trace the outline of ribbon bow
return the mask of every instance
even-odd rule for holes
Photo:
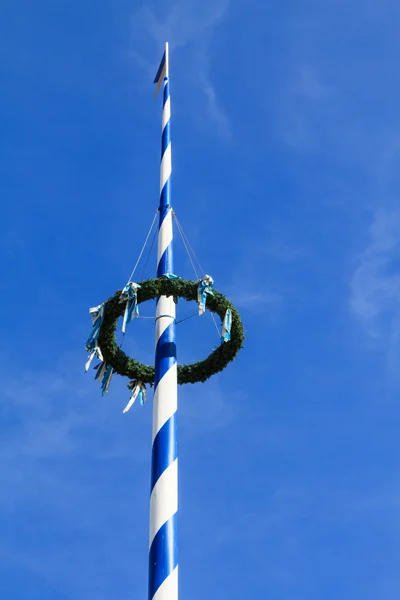
[[[120,302],[126,301],[126,307],[123,319],[122,331],[125,335],[127,325],[134,317],[139,315],[139,311],[137,301],[137,292],[140,287],[142,287],[138,284],[133,282],[129,282],[122,291],[120,298]]]
[[[231,337],[231,331],[232,313],[230,308],[228,308],[225,313],[225,315],[223,321],[222,328],[221,343],[225,342],[230,341]]]
[[[134,380],[128,383],[128,388],[131,392],[131,398],[126,406],[123,411],[124,415],[131,408],[135,401],[138,396],[142,406],[146,401],[146,387],[142,382]]]
[[[203,279],[199,281],[198,286],[198,292],[199,314],[200,315],[204,314],[206,307],[206,294],[214,295],[212,288],[214,281],[212,277],[206,274]]]

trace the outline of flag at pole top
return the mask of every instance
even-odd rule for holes
[[[165,51],[164,52],[158,69],[154,81],[157,85],[155,93],[155,97],[157,95],[164,77],[168,77],[168,43],[166,43]]]

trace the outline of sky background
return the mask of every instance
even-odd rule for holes
[[[400,361],[400,178],[400,86],[398,80],[400,8],[396,0],[315,0],[271,2],[227,0],[115,1],[13,0],[0,6],[0,170],[2,215],[0,227],[2,321],[0,343],[0,597],[9,600],[131,600],[146,598],[152,401],[121,414],[129,396],[125,381],[115,376],[108,396],[102,398],[98,383],[83,371],[86,339],[91,328],[88,308],[102,302],[126,283],[158,204],[161,100],[154,101],[152,83],[166,39],[171,43],[173,206],[205,270],[239,309],[246,329],[245,347],[234,364],[205,384],[179,388],[180,513],[180,598],[194,600],[269,598],[276,600],[398,600],[400,593],[399,365]],[[218,340],[208,314],[178,326],[179,362],[205,358]],[[147,363],[153,362],[154,323],[145,320],[129,325],[129,353]],[[183,277],[195,278],[178,238],[175,271]],[[154,275],[156,259],[153,251],[145,276]],[[153,315],[151,304],[142,313]]]

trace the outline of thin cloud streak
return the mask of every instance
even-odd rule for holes
[[[197,0],[175,1],[170,4],[167,11],[144,7],[140,9],[132,15],[132,48],[130,54],[138,67],[146,71],[146,77],[151,77],[155,67],[149,55],[155,56],[154,47],[161,53],[165,41],[169,41],[171,54],[180,53],[184,62],[181,67],[187,74],[187,80],[193,88],[204,97],[206,103],[199,103],[194,110],[196,114],[201,113],[204,105],[209,119],[216,125],[221,136],[226,139],[231,139],[232,133],[229,118],[220,104],[210,73],[210,48],[214,31],[221,23],[227,14],[230,0],[220,0],[212,4],[202,3]],[[137,51],[138,46],[147,49],[146,53]],[[148,47],[150,38],[152,48]]]
[[[385,349],[390,363],[398,357],[400,350],[399,344],[400,338],[400,272],[398,268],[400,256],[400,214],[398,210],[380,209],[375,212],[369,234],[369,240],[367,246],[360,256],[358,265],[352,277],[350,284],[350,307],[360,320],[369,336],[374,339],[377,344]]]

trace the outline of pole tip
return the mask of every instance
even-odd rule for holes
[[[165,42],[165,57],[166,69],[165,73],[168,78],[169,76],[169,43],[167,42]]]

